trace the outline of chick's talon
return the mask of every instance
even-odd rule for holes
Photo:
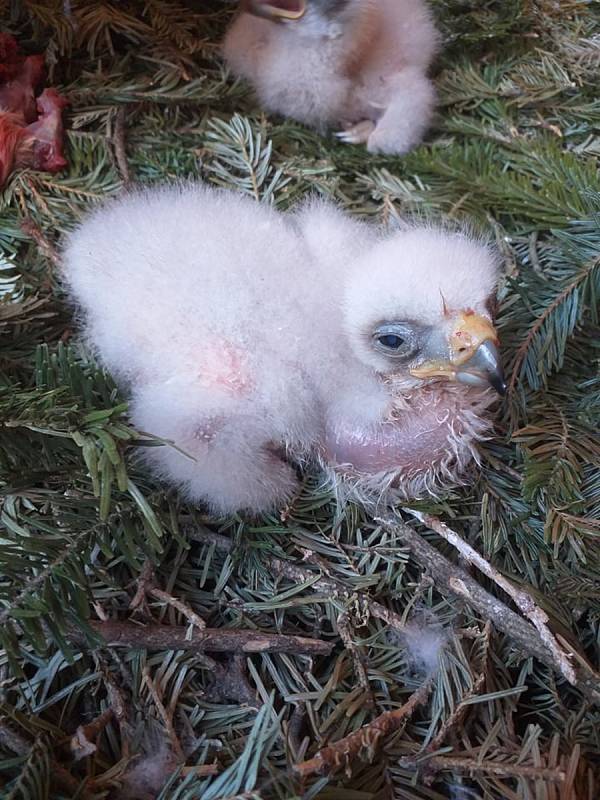
[[[375,123],[371,120],[366,119],[343,131],[337,132],[335,133],[336,137],[345,143],[350,144],[359,144],[366,143],[375,129]]]

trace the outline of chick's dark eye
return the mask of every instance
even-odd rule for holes
[[[393,350],[396,350],[402,347],[405,341],[402,337],[395,334],[386,334],[378,337],[379,343],[386,348]]]
[[[374,348],[389,359],[408,361],[419,349],[419,332],[415,324],[398,321],[388,321],[377,326],[372,333],[372,344]]]

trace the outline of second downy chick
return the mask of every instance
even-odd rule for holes
[[[232,71],[253,84],[263,107],[322,130],[332,127],[344,129],[337,134],[346,143],[366,143],[368,151],[403,154],[420,142],[430,122],[436,93],[426,73],[437,48],[438,35],[424,0],[242,0],[241,13],[234,21],[225,38],[224,55]]]

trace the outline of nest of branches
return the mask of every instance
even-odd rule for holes
[[[15,800],[90,798],[377,800],[485,799],[592,800],[600,794],[600,443],[599,300],[600,294],[600,198],[597,82],[600,42],[592,5],[576,2],[435,0],[434,9],[447,42],[436,68],[441,112],[424,145],[402,159],[374,156],[261,112],[248,88],[228,78],[217,47],[232,12],[231,3],[158,0],[3,0],[0,20],[26,56],[45,52],[47,82],[70,102],[64,114],[66,168],[54,174],[16,164],[0,195],[0,795]],[[135,451],[159,444],[129,424],[126,398],[80,346],[60,284],[60,239],[89,207],[137,182],[152,183],[192,176],[287,208],[311,191],[332,197],[349,212],[392,225],[406,213],[474,221],[494,236],[507,265],[498,296],[498,320],[511,382],[492,439],[481,446],[481,465],[467,486],[434,503],[420,502],[373,520],[358,507],[339,508],[309,474],[301,494],[280,518],[211,520],[141,471]]]

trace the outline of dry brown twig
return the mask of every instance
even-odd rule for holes
[[[197,629],[202,630],[206,628],[206,622],[184,602],[174,597],[167,592],[153,585],[149,590],[150,595],[174,608],[187,618],[191,625],[195,626]]]
[[[140,625],[127,621],[114,620],[105,622],[91,620],[89,624],[104,641],[107,646],[120,647],[141,648],[155,650],[191,650],[201,652],[233,652],[248,653],[281,652],[311,655],[328,655],[334,647],[332,643],[295,635],[265,633],[260,631],[220,628],[188,631],[185,627],[154,624]],[[86,639],[82,631],[72,628],[69,633],[71,639],[79,644],[84,643]]]
[[[453,564],[399,517],[376,518],[384,528],[396,534],[397,540],[408,547],[416,561],[434,577],[439,591],[447,591],[463,600],[486,619],[491,620],[495,627],[507,634],[522,651],[534,657],[568,679],[563,672],[565,659],[557,657],[554,651],[550,649],[534,626],[485,589],[473,578],[460,568]],[[575,686],[581,691],[594,703],[600,703],[600,676],[588,665],[579,660],[578,666],[576,670],[571,666],[575,674]],[[568,677],[574,677],[570,671]]]
[[[399,708],[381,714],[369,723],[338,741],[320,750],[310,759],[293,766],[294,772],[302,779],[318,774],[329,774],[344,768],[348,773],[354,760],[366,756],[369,761],[384,738],[401,728],[417,709],[426,702],[432,687],[432,680],[430,677],[422,686],[413,693],[406,703]]]
[[[185,755],[182,747],[173,725],[172,714],[168,712],[163,703],[158,690],[150,674],[149,668],[146,666],[143,670],[143,682],[148,688],[158,712],[163,721],[169,737],[173,751],[181,762],[185,762]]]
[[[190,774],[193,774],[197,777],[213,776],[219,774],[219,766],[216,762],[211,764],[186,766],[182,767],[181,772],[182,777],[186,777]]]
[[[549,784],[558,784],[558,791],[562,800],[574,800],[581,795],[575,793],[574,786],[581,760],[581,746],[576,744],[569,755],[560,755],[558,748],[558,737],[556,733],[546,754],[536,759],[539,763],[529,764],[515,763],[509,759],[514,758],[515,752],[499,751],[496,759],[490,758],[485,759],[481,748],[477,748],[458,754],[436,754],[423,758],[423,754],[416,745],[414,755],[401,756],[398,761],[398,766],[410,770],[424,770],[432,776],[439,771],[449,771],[474,777],[478,775],[489,776],[495,779],[523,780],[536,782],[543,781]],[[552,785],[546,788],[548,798],[556,800],[559,796]],[[502,792],[503,785],[496,783],[496,788]]]
[[[131,609],[136,609],[144,604],[146,594],[150,595],[174,608],[178,611],[193,625],[201,630],[206,628],[206,623],[190,606],[183,601],[173,596],[169,593],[161,589],[157,586],[151,561],[147,560],[144,565],[137,582],[138,584],[136,592],[128,607]]]
[[[361,648],[355,643],[349,617],[347,613],[342,613],[337,620],[337,628],[344,645],[351,655],[356,675],[359,683],[365,692],[365,705],[369,708],[373,708],[375,704],[368,677],[367,671],[365,665],[365,658]]]
[[[121,751],[122,758],[128,758],[130,751],[130,743],[133,732],[125,694],[116,682],[110,671],[101,658],[96,654],[95,659],[107,692],[108,704],[112,711],[120,731]]]
[[[39,226],[29,216],[21,221],[21,228],[25,234],[29,236],[36,244],[44,256],[55,266],[61,266],[61,260],[59,252],[55,246],[46,236]]]
[[[125,189],[129,188],[132,183],[132,180],[126,153],[126,124],[127,110],[126,106],[120,106],[115,116],[114,130],[111,137],[114,153],[116,163]]]
[[[411,509],[403,509],[408,513],[449,542],[461,555],[468,563],[472,564],[481,572],[509,595],[519,609],[532,623],[537,629],[541,639],[553,655],[562,675],[573,685],[577,685],[577,679],[575,671],[570,661],[571,655],[563,650],[548,626],[549,619],[547,615],[534,601],[528,593],[518,588],[497,570],[470,545],[445,523],[437,518]]]

